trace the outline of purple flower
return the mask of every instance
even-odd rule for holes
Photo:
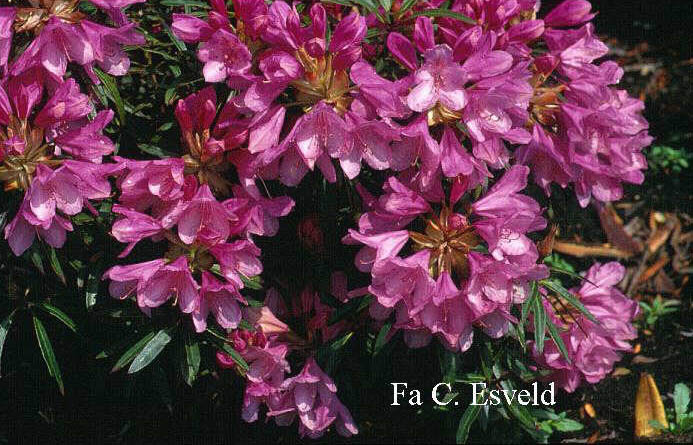
[[[560,302],[560,296],[549,295],[544,301],[544,306],[561,332],[561,337],[566,346],[570,362],[563,357],[553,342],[547,342],[541,355],[534,347],[533,353],[536,360],[543,367],[553,371],[548,377],[568,392],[573,392],[580,384],[583,379],[590,383],[597,383],[612,371],[614,363],[620,359],[619,351],[627,351],[632,350],[628,341],[637,337],[637,332],[631,323],[638,312],[638,303],[626,297],[615,287],[623,277],[626,270],[618,262],[603,264],[596,263],[587,271],[583,285],[578,289],[571,289],[572,293],[578,297],[585,307],[598,320],[599,324],[594,323],[581,313],[572,309],[568,302]]]
[[[218,323],[222,328],[229,329],[235,329],[238,325],[241,319],[241,310],[237,302],[246,303],[234,286],[230,284],[225,284],[216,279],[211,273],[204,271],[202,275],[202,284],[200,290],[200,298],[198,307],[192,313],[193,320],[196,332],[205,332],[207,325],[207,318],[210,312],[214,315]]]

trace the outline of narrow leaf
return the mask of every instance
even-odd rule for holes
[[[587,317],[591,321],[597,324],[600,324],[597,320],[584,306],[577,297],[576,297],[566,289],[559,283],[553,281],[547,280],[542,280],[541,285],[554,292],[558,294],[562,298],[566,300],[569,304],[577,309]]]
[[[49,249],[49,262],[53,270],[58,277],[64,285],[66,285],[66,281],[64,273],[61,265],[57,256],[56,250],[52,246]]]
[[[382,328],[381,328],[375,341],[375,344],[373,350],[373,356],[376,356],[381,350],[385,344],[387,336],[391,328],[393,323],[391,321],[384,324]]]
[[[42,356],[47,366],[49,373],[56,381],[58,385],[60,393],[64,395],[64,386],[60,369],[57,362],[53,348],[44,326],[40,319],[34,315],[33,320],[36,336]]]
[[[133,374],[144,368],[152,362],[172,339],[168,329],[160,329],[154,336],[142,349],[132,362],[128,370],[128,374]]]
[[[156,332],[150,332],[127,350],[118,360],[115,364],[111,370],[112,373],[117,371],[121,369],[132,361],[135,357],[154,336]]]
[[[39,304],[39,307],[60,321],[71,330],[74,332],[77,332],[77,326],[75,322],[66,314],[60,309],[48,303],[43,303]]]
[[[188,337],[184,346],[185,357],[184,378],[187,384],[191,386],[196,378],[200,368],[200,351],[198,342],[195,341]]]
[[[551,337],[558,348],[563,357],[570,363],[571,361],[570,357],[569,357],[567,349],[562,338],[561,338],[556,326],[550,319],[547,319],[547,326]]]
[[[474,19],[459,13],[444,9],[430,9],[428,10],[413,12],[412,16],[413,18],[421,16],[434,17],[444,17],[456,19],[461,21],[465,23],[476,25],[477,23]]]
[[[15,310],[13,310],[0,324],[0,363],[1,365],[2,354],[4,347],[5,342],[10,329]],[[1,366],[0,368],[0,377],[1,375]]]
[[[122,126],[125,122],[125,107],[116,83],[112,76],[104,72],[97,68],[94,68],[94,71],[103,85],[105,94],[114,104]]]
[[[535,298],[532,302],[532,310],[534,321],[534,333],[535,345],[539,353],[542,353],[544,344],[546,324],[546,314],[545,309],[542,303],[540,298]]]
[[[482,404],[474,405],[470,404],[465,411],[460,419],[456,434],[456,443],[461,444],[466,443],[469,433],[471,426],[477,418],[481,412]]]

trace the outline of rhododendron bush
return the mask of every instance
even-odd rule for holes
[[[0,180],[3,184],[1,224],[8,261],[0,338],[0,353],[10,328],[34,334],[48,373],[62,393],[73,389],[60,346],[74,336],[94,336],[79,360],[96,361],[117,373],[102,379],[136,379],[138,388],[160,388],[167,407],[180,403],[175,397],[210,398],[209,380],[231,394],[236,413],[255,430],[280,427],[279,432],[312,439],[334,434],[350,437],[371,426],[367,416],[391,406],[369,406],[368,390],[381,373],[380,390],[391,393],[390,381],[404,381],[414,372],[422,384],[483,382],[506,390],[553,384],[563,395],[602,380],[631,348],[638,305],[617,288],[625,270],[617,261],[596,262],[579,274],[564,267],[550,254],[558,226],[552,195],[558,192],[586,209],[622,199],[624,184],[641,184],[647,164],[641,151],[651,143],[642,103],[617,86],[624,71],[611,60],[591,21],[596,14],[587,0],[569,0],[541,6],[539,0],[376,1],[150,0],[15,0],[0,8]],[[462,388],[458,407],[441,406],[431,421],[450,427],[450,439],[465,440],[474,423],[509,422],[533,440],[546,440],[551,432],[537,427],[537,410],[507,403],[480,409]]]

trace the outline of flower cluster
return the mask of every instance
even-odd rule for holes
[[[583,286],[570,290],[594,317],[598,323],[594,322],[562,300],[560,296],[552,295],[544,302],[547,312],[561,331],[561,337],[567,349],[569,361],[559,351],[554,343],[547,343],[542,353],[533,350],[535,358],[541,366],[552,371],[548,378],[554,381],[566,391],[572,392],[579,386],[583,378],[590,383],[597,383],[612,371],[614,363],[620,359],[620,354],[616,351],[630,351],[631,347],[628,341],[637,337],[637,332],[631,323],[639,311],[638,303],[624,296],[615,286],[623,279],[625,268],[616,261],[605,264],[594,264],[584,275]]]
[[[18,191],[24,193],[23,200],[13,220],[5,227],[5,237],[14,253],[19,256],[30,247],[37,236],[54,247],[61,247],[66,239],[66,232],[74,230],[69,219],[86,208],[95,213],[90,201],[109,198],[111,190],[108,178],[119,170],[119,165],[102,163],[103,157],[113,153],[115,146],[102,132],[114,116],[111,110],[97,111],[88,96],[80,92],[80,87],[74,79],[66,77],[68,63],[73,62],[83,66],[94,83],[100,82],[94,70],[95,64],[112,75],[124,75],[129,69],[129,59],[121,47],[126,44],[144,44],[144,38],[134,30],[135,24],[128,21],[122,10],[125,6],[142,0],[112,2],[96,0],[91,3],[107,12],[116,28],[107,27],[88,20],[88,16],[79,10],[78,0],[31,0],[17,7],[0,7],[0,128],[0,176],[5,192]],[[23,42],[28,45],[13,57],[14,52]]]
[[[81,65],[95,84],[100,82],[94,70],[95,65],[111,75],[122,76],[129,70],[130,60],[123,49],[123,45],[141,45],[145,43],[144,37],[135,30],[136,24],[129,21],[122,10],[133,3],[141,3],[147,0],[89,0],[92,5],[106,12],[115,27],[105,26],[93,21],[80,9],[79,0],[26,0],[27,5],[18,7],[0,7],[0,72],[7,71],[14,76],[39,65],[53,81],[59,83],[66,73],[69,62]],[[16,32],[18,38],[28,35],[33,36],[31,42],[16,59],[8,66],[8,58],[13,37]]]
[[[260,309],[251,307],[246,312],[246,317],[254,322],[255,332],[239,329],[232,332],[229,337],[233,346],[247,363],[249,367],[245,375],[247,381],[242,411],[244,421],[253,422],[257,420],[260,407],[264,404],[267,408],[267,416],[274,418],[277,425],[289,425],[299,418],[299,435],[314,438],[322,436],[333,423],[339,435],[348,437],[359,432],[348,410],[336,396],[337,388],[333,381],[319,366],[313,357],[308,357],[302,369],[296,376],[286,378],[290,368],[285,356],[298,344],[287,340],[293,336],[287,325],[277,319],[267,305]],[[237,365],[233,358],[222,352],[217,352],[217,361],[221,367],[236,369]],[[279,297],[273,297],[268,294],[268,300]],[[299,300],[305,300],[305,294]]]
[[[389,9],[368,10],[312,2],[233,0],[231,12],[224,0],[210,0],[205,14],[172,14],[171,33],[195,49],[205,87],[178,101],[175,111],[182,146],[177,156],[150,161],[112,155],[116,146],[102,133],[113,117],[111,110],[97,111],[74,79],[65,77],[70,63],[81,66],[89,81],[97,85],[105,73],[121,77],[131,66],[124,46],[146,43],[123,11],[138,0],[28,0],[26,7],[0,7],[0,178],[6,191],[21,190],[25,197],[4,235],[16,256],[28,250],[36,236],[60,248],[72,226],[69,218],[111,196],[111,177],[116,179],[111,236],[127,245],[118,258],[144,254],[147,261],[109,267],[105,274],[112,297],[134,300],[145,315],[167,304],[199,333],[209,331],[210,315],[228,336],[226,344],[239,354],[217,353],[219,366],[236,369],[246,380],[242,418],[254,422],[263,406],[279,426],[298,422],[300,435],[318,438],[333,426],[346,437],[359,431],[348,410],[337,397],[334,381],[319,367],[317,349],[353,327],[350,320],[331,321],[336,311],[311,285],[304,286],[289,309],[275,289],[269,289],[262,304],[250,299],[247,288],[265,270],[259,237],[273,237],[296,203],[288,196],[272,196],[265,182],[275,180],[287,187],[298,187],[317,167],[325,181],[357,190],[363,208],[350,210],[359,226],[339,234],[344,244],[361,246],[353,261],[367,287],[348,291],[345,273],[332,274],[332,295],[339,304],[370,293],[371,328],[392,320],[388,338],[400,330],[408,347],[424,347],[435,337],[450,351],[463,353],[473,345],[475,331],[495,339],[516,333],[522,306],[538,287],[546,314],[559,331],[568,351],[565,357],[553,341],[533,350],[534,359],[562,387],[572,392],[583,378],[592,384],[605,377],[635,334],[631,323],[638,307],[615,288],[624,272],[617,263],[592,266],[574,292],[593,319],[536,284],[550,276],[536,241],[547,225],[542,206],[530,194],[529,176],[550,197],[552,184],[573,188],[581,206],[621,199],[623,183],[642,183],[646,162],[640,151],[651,142],[640,101],[615,88],[624,72],[613,62],[600,60],[608,51],[593,33],[591,5],[586,0],[566,0],[541,19],[538,0],[392,1]],[[329,249],[313,215],[300,222],[297,232],[303,247],[323,252]],[[110,26],[94,23],[85,11],[98,9]],[[289,353],[302,363],[300,373],[290,376]],[[300,337],[288,324],[303,324]],[[438,13],[444,2],[450,14]]]
[[[404,330],[405,341],[412,347],[426,346],[434,333],[451,349],[465,351],[472,345],[473,325],[478,325],[489,335],[496,338],[505,334],[513,317],[510,312],[511,305],[524,302],[529,293],[529,282],[549,276],[546,267],[537,263],[539,255],[535,245],[526,234],[545,227],[538,203],[518,192],[525,188],[529,169],[524,166],[514,166],[480,199],[470,205],[468,213],[458,213],[445,206],[436,211],[424,197],[394,177],[388,179],[379,198],[363,196],[371,209],[359,219],[359,231],[350,231],[343,241],[365,245],[355,259],[359,270],[370,273],[373,279],[367,291],[377,297],[370,309],[371,315],[377,319],[389,318],[391,311],[396,313],[396,327]],[[403,256],[398,255],[408,250],[412,251]]]
[[[182,312],[191,314],[197,332],[205,331],[209,312],[213,314],[221,327],[236,328],[241,318],[239,303],[245,302],[239,291],[244,288],[244,280],[261,274],[260,251],[251,238],[253,234],[271,236],[277,232],[277,218],[290,212],[294,204],[289,197],[266,198],[261,195],[253,180],[245,178],[242,185],[232,185],[221,175],[228,167],[225,154],[235,137],[229,103],[217,116],[215,91],[209,87],[178,102],[176,113],[186,154],[180,157],[151,161],[139,161],[116,157],[119,173],[117,184],[120,194],[112,212],[121,216],[113,223],[112,234],[118,241],[129,244],[119,257],[126,257],[140,241],[147,239],[167,244],[163,257],[143,263],[112,267],[104,275],[111,280],[111,294],[120,299],[134,294],[141,309],[147,313],[175,296]],[[215,196],[232,194],[230,198],[220,201]]]

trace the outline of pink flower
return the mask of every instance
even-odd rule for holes
[[[544,23],[548,26],[553,27],[565,27],[578,25],[591,20],[597,15],[591,12],[591,5],[589,1],[583,0],[565,0],[549,12],[544,19]]]
[[[207,325],[207,318],[210,312],[214,315],[218,323],[222,328],[229,329],[235,329],[238,325],[241,319],[241,311],[238,302],[246,303],[234,286],[230,284],[224,284],[215,278],[211,273],[204,271],[202,274],[202,284],[200,290],[200,298],[198,307],[192,313],[193,320],[196,332],[205,332]]]
[[[103,26],[86,20],[82,22],[82,28],[90,42],[94,52],[94,59],[101,68],[106,72],[115,76],[120,76],[124,75],[129,71],[130,65],[129,57],[122,47],[125,45],[144,45],[146,42],[143,36],[135,30],[136,25],[131,23],[116,29]],[[92,72],[92,66],[87,67],[88,72]],[[95,75],[91,74],[92,78],[98,79]]]
[[[110,286],[111,293],[114,297],[125,298],[131,291],[136,290],[138,305],[145,311],[162,305],[172,297],[175,297],[182,312],[191,313],[198,307],[200,298],[198,292],[199,286],[192,277],[186,257],[181,256],[169,263],[161,259],[145,263],[126,266],[113,266],[103,276],[121,284]]]
[[[244,81],[249,81],[250,77],[251,60],[252,56],[246,46],[239,40],[237,36],[224,29],[220,29],[213,33],[210,39],[201,45],[197,56],[204,65],[203,71],[206,82],[219,82],[228,79],[230,84],[234,84]]]
[[[220,264],[222,273],[227,280],[237,286],[240,290],[243,286],[242,276],[251,277],[258,275],[262,272],[262,264],[258,258],[260,251],[250,240],[238,240],[231,243],[218,244],[211,248],[210,251]]]
[[[453,60],[451,47],[443,44],[429,49],[424,54],[424,62],[420,69],[416,71],[414,88],[407,97],[407,104],[414,111],[421,112],[429,109],[439,102],[450,110],[456,111],[461,109],[466,105],[467,101],[464,85],[467,80],[467,72]]]
[[[12,7],[0,7],[0,75],[4,75],[7,69],[7,65],[11,47],[13,32],[13,24],[16,12],[16,8]]]
[[[299,432],[301,436],[307,435],[312,438],[317,438],[323,435],[329,426],[334,423],[339,434],[346,437],[357,434],[358,430],[349,412],[336,396],[337,387],[333,382],[319,367],[313,358],[308,358],[301,372],[296,376],[285,380],[281,386],[282,396],[277,403],[270,403],[271,411],[266,415],[276,417],[277,424],[290,424],[297,415],[299,422]]]
[[[5,228],[5,238],[13,252],[18,257],[31,246],[36,236],[42,239],[53,247],[58,248],[62,247],[66,240],[66,232],[74,230],[69,220],[57,215],[46,221],[41,221],[34,217],[31,211],[28,196],[26,196],[19,210],[11,222]]]
[[[569,304],[556,302],[560,297],[549,296],[544,302],[544,306],[561,332],[561,337],[567,349],[570,363],[563,357],[553,342],[546,342],[541,354],[534,348],[533,353],[535,358],[540,365],[553,371],[548,377],[568,392],[574,391],[584,378],[588,383],[597,383],[612,371],[614,363],[620,359],[619,351],[630,351],[631,347],[628,341],[637,337],[637,332],[631,323],[639,311],[637,302],[630,300],[615,287],[623,278],[625,270],[618,262],[603,264],[598,263],[592,266],[585,276],[585,280],[580,288],[571,290],[597,320],[599,324],[594,323],[581,313],[570,308]]]

